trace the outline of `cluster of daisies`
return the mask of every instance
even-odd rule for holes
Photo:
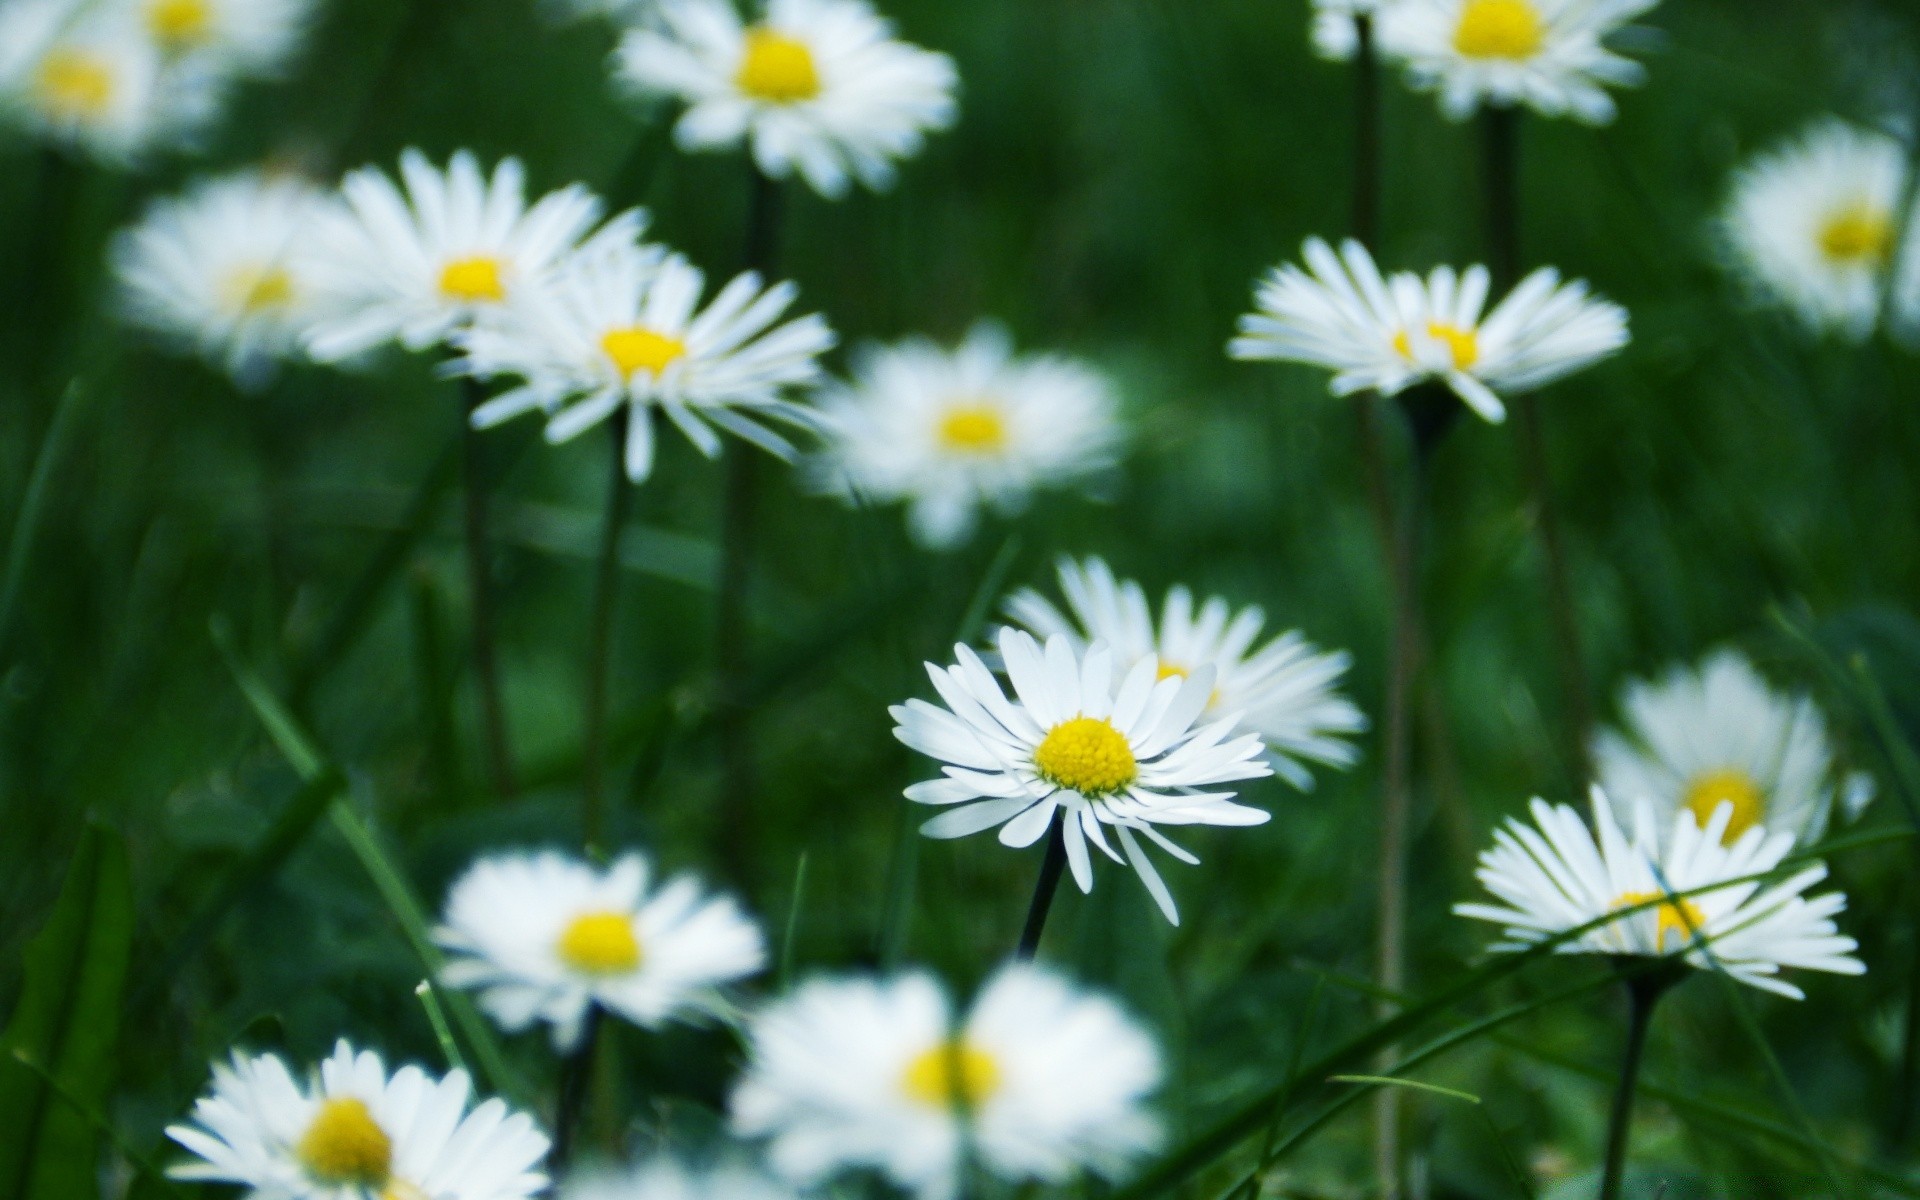
[[[0,116],[36,134],[100,159],[122,162],[193,144],[219,115],[224,100],[241,81],[278,75],[297,51],[309,21],[313,0],[11,0],[0,8]]]

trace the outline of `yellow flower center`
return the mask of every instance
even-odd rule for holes
[[[623,378],[631,378],[635,373],[643,370],[657,378],[674,362],[685,356],[687,349],[685,342],[679,338],[640,326],[612,329],[601,337],[601,347]]]
[[[1732,816],[1723,835],[1723,842],[1730,844],[1749,828],[1760,823],[1765,814],[1766,800],[1764,792],[1748,773],[1735,767],[1704,772],[1690,781],[1684,795],[1684,803],[1703,828],[1723,801],[1732,803]]]
[[[1890,216],[1878,207],[1863,202],[1853,204],[1830,215],[1819,230],[1819,244],[1822,254],[1832,263],[1839,266],[1876,266],[1885,262],[1891,254],[1895,232]]]
[[[78,49],[62,48],[49,51],[38,66],[35,90],[43,104],[56,115],[80,119],[97,118],[103,114],[112,101],[117,82],[111,66],[99,57]]]
[[[961,453],[984,454],[995,453],[1004,449],[1009,438],[1005,420],[997,408],[986,404],[970,404],[951,407],[941,419],[938,430],[939,440],[946,449]]]
[[[344,1097],[325,1100],[296,1147],[296,1155],[311,1177],[326,1185],[384,1188],[391,1172],[392,1144],[386,1132],[376,1123],[366,1104],[357,1098]]]
[[[562,934],[558,947],[559,955],[566,964],[583,973],[597,975],[619,974],[631,971],[640,965],[643,951],[633,929],[631,915],[612,912],[597,912],[575,917]]]
[[[1429,337],[1445,344],[1449,350],[1455,369],[1463,371],[1470,370],[1479,358],[1477,331],[1471,327],[1463,328],[1433,321],[1426,326]],[[1410,335],[1403,330],[1396,333],[1393,340],[1394,349],[1404,358],[1413,358],[1413,348]]]
[[[911,1099],[932,1107],[974,1109],[990,1098],[1001,1084],[1001,1069],[990,1054],[962,1040],[953,1040],[932,1047],[912,1060],[902,1077],[902,1088]]]
[[[207,0],[154,0],[146,10],[147,23],[154,38],[166,49],[177,52],[194,46],[208,38],[214,12]]]
[[[1690,900],[1682,898],[1678,900],[1666,900],[1653,910],[1657,915],[1655,947],[1657,953],[1665,953],[1669,933],[1676,934],[1680,944],[1690,944],[1697,934],[1704,936],[1707,921],[1704,913]],[[1611,906],[1615,911],[1649,903],[1664,893],[1648,892],[1626,892],[1616,899]]]
[[[1454,49],[1463,56],[1475,59],[1499,59],[1518,61],[1529,59],[1540,51],[1545,42],[1546,26],[1531,0],[1466,0],[1453,39]]]
[[[1075,717],[1053,727],[1034,751],[1033,762],[1040,775],[1052,784],[1091,796],[1101,796],[1121,791],[1133,782],[1138,772],[1137,762],[1126,738],[1107,721],[1099,718]]]
[[[271,266],[247,266],[236,268],[230,272],[222,288],[232,307],[244,315],[255,315],[272,310],[283,309],[294,300],[295,289],[291,275],[285,269]]]
[[[1190,669],[1161,659],[1158,663],[1157,670],[1157,679],[1162,680],[1177,677],[1183,679],[1189,678],[1191,674]]]
[[[439,281],[440,292],[447,299],[461,303],[476,304],[502,301],[507,297],[502,277],[502,265],[496,257],[485,255],[477,255],[448,261],[443,267]]]
[[[820,82],[813,54],[804,42],[761,25],[747,30],[743,57],[736,75],[736,85],[749,96],[768,103],[787,104],[813,99],[820,93]]]

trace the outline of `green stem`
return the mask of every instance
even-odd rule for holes
[[[489,496],[485,447],[480,432],[472,425],[472,414],[486,398],[485,386],[470,375],[462,380],[463,411],[461,419],[464,478],[464,534],[471,628],[471,652],[478,686],[486,757],[494,790],[503,799],[512,798],[517,790],[496,649],[494,591],[491,580],[488,529]]]
[[[1632,1112],[1650,1022],[1658,1001],[1677,980],[1677,975],[1657,972],[1630,975],[1624,980],[1629,999],[1628,1027],[1617,1086],[1610,1113],[1600,1200],[1617,1200],[1625,1166]]]
[[[598,554],[588,637],[587,687],[584,703],[582,803],[581,817],[583,841],[590,850],[601,846],[605,832],[607,731],[614,614],[620,573],[619,548],[633,489],[625,468],[625,448],[631,415],[624,405],[609,423],[610,459],[604,522]]]
[[[1051,826],[1039,875],[1015,956],[1020,961],[1030,961],[1035,958],[1051,907],[1066,864],[1063,828],[1070,815],[1064,808]]]

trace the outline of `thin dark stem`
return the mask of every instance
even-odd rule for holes
[[[471,653],[479,689],[483,734],[490,777],[496,794],[503,799],[516,795],[517,786],[498,664],[494,595],[490,569],[489,537],[489,485],[484,441],[471,422],[472,414],[485,399],[485,386],[470,375],[463,379],[462,447],[464,480],[464,531],[471,628]]]
[[[1600,1200],[1618,1200],[1625,1162],[1635,1094],[1649,1026],[1656,1005],[1671,983],[1671,978],[1661,974],[1631,976],[1625,981],[1630,1003],[1627,1035],[1617,1087],[1610,1115]]]
[[[579,1044],[561,1062],[552,1144],[546,1168],[552,1176],[560,1177],[568,1165],[580,1137],[596,1059],[602,1019],[598,1005],[588,1008]]]
[[[1356,49],[1354,59],[1354,149],[1351,235],[1372,251],[1377,241],[1381,200],[1381,178],[1380,93],[1373,23],[1370,15],[1362,13],[1355,16]]]
[[[1577,784],[1587,776],[1586,740],[1592,719],[1568,558],[1553,496],[1543,423],[1535,395],[1525,394],[1512,398],[1524,482],[1539,531],[1544,559],[1548,605],[1562,690],[1567,742],[1566,761]],[[1493,107],[1484,112],[1483,137],[1487,256],[1495,293],[1511,288],[1519,278],[1520,248],[1519,110],[1509,107]]]
[[[609,423],[610,455],[605,514],[597,562],[589,630],[586,696],[584,706],[582,804],[583,839],[589,848],[601,845],[605,824],[607,729],[613,622],[620,573],[619,548],[633,489],[625,468],[625,447],[631,415],[624,405]]]
[[[1066,863],[1063,823],[1069,815],[1063,810],[1051,827],[1038,878],[1015,956],[1018,961],[1032,961],[1035,957]]]

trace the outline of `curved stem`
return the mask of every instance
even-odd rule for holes
[[[1630,1003],[1627,1034],[1616,1092],[1612,1103],[1606,1147],[1606,1155],[1599,1200],[1617,1200],[1621,1186],[1636,1088],[1651,1017],[1659,999],[1672,982],[1659,974],[1630,977],[1626,982]]]
[[[606,735],[613,619],[619,576],[619,548],[632,490],[624,463],[630,413],[624,405],[609,423],[611,453],[604,522],[598,555],[590,621],[583,737],[582,828],[584,842],[590,849],[599,845],[604,834],[606,778]]]
[[[478,684],[483,736],[490,776],[496,794],[503,799],[513,797],[517,789],[496,650],[494,594],[489,569],[489,483],[482,437],[472,424],[471,415],[485,399],[485,387],[470,375],[462,380],[463,409],[461,442],[464,479],[464,536],[469,597],[471,654]]]
[[[1066,864],[1063,824],[1070,816],[1063,810],[1051,827],[1040,871],[1023,930],[1015,954],[1017,961],[1030,961],[1035,958],[1051,907]]]

